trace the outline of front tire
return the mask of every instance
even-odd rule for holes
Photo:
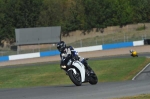
[[[81,76],[79,72],[77,70],[77,74],[74,74],[73,70],[69,70],[68,73],[69,76],[72,82],[77,86],[81,86],[82,85]]]

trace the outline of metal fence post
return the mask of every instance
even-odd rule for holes
[[[145,33],[145,35],[145,40],[147,37]]]
[[[82,47],[82,40],[80,40],[80,47]]]
[[[126,39],[125,35],[125,31],[124,33],[124,43],[125,42],[126,42],[125,38]]]
[[[19,44],[17,47],[17,54],[19,54],[20,48]]]
[[[96,40],[96,45],[98,45],[97,42],[97,37]]]

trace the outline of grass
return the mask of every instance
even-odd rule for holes
[[[38,66],[38,65],[36,66],[19,67],[15,68],[4,68],[0,70],[0,88],[12,88],[25,87],[40,86],[55,85],[64,84],[68,84],[64,81],[70,81],[66,79],[68,78],[64,75],[64,72],[60,70],[58,65],[54,65],[50,66],[51,65]],[[63,81],[65,82],[60,82]],[[65,79],[62,79],[63,78]]]
[[[150,94],[142,94],[140,95],[127,97],[115,98],[113,99],[150,99]]]
[[[12,68],[0,68],[0,88],[18,88],[27,87],[44,86],[59,85],[72,84],[72,83],[69,78],[65,73],[64,71],[60,69],[59,64],[52,64],[44,65],[36,64],[38,65],[30,66],[24,66]],[[100,82],[122,81],[127,80],[131,80],[144,66],[150,62],[150,59],[142,57],[137,57],[139,58],[124,58],[118,59],[100,60],[95,60],[89,61],[90,66],[91,66],[96,73]]]
[[[137,28],[136,30],[139,31],[147,29],[146,28],[146,26],[144,25],[142,26]]]
[[[134,75],[140,71],[138,70],[141,70],[144,66],[150,62],[150,60],[146,58],[122,58],[120,59],[116,59],[106,60],[96,61],[92,61],[89,63],[93,65],[90,66],[94,66],[92,68],[94,69],[97,74],[100,81],[101,82],[119,81],[129,80],[132,79],[133,76],[136,76]]]

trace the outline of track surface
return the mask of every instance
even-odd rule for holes
[[[40,87],[32,88],[28,88],[10,89],[0,89],[0,99],[111,99],[117,97],[129,96],[141,94],[145,94],[149,93],[150,95],[150,79],[149,73],[150,69],[148,66],[146,69],[141,72],[141,74],[136,77],[134,81],[133,80],[127,81],[117,82],[113,82],[99,83],[96,85],[91,85],[87,83],[82,85],[83,86],[78,87],[72,84],[73,85],[55,86]],[[150,55],[149,53],[144,53],[146,54],[142,54],[139,56],[144,56],[149,57]],[[108,57],[100,57],[99,59],[107,59]],[[127,55],[121,55],[123,56],[119,56],[120,57],[130,57]],[[118,56],[113,56],[108,58],[117,58]],[[144,72],[144,77],[143,75]]]
[[[117,97],[130,96],[134,95],[150,93],[150,80],[139,80],[137,81],[132,81],[116,82],[100,83],[96,85],[85,84],[81,85],[83,86],[77,87],[73,85],[63,86],[45,87],[32,88],[18,89],[10,89],[0,90],[0,99],[109,99]]]

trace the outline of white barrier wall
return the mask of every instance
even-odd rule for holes
[[[22,59],[33,58],[40,57],[40,53],[39,52],[37,53],[22,54],[16,55],[11,55],[9,56],[9,60],[15,60]]]
[[[84,52],[91,51],[102,50],[102,45],[97,45],[99,46],[92,46],[86,47],[76,48],[74,49],[78,52]]]
[[[76,51],[81,52],[87,52],[91,51],[104,50],[117,48],[130,47],[135,46],[139,46],[144,45],[144,40],[140,40],[142,41],[127,42],[118,43],[112,44],[108,44],[93,46],[79,48],[75,48]],[[16,55],[4,56],[0,57],[0,62],[12,60],[16,60],[23,59],[32,58],[43,57],[50,56],[59,55],[60,52],[57,50],[55,50],[53,51],[40,52],[34,53],[22,54]]]
[[[137,46],[144,45],[144,40],[140,40],[142,41],[135,41],[133,42],[133,46]]]

